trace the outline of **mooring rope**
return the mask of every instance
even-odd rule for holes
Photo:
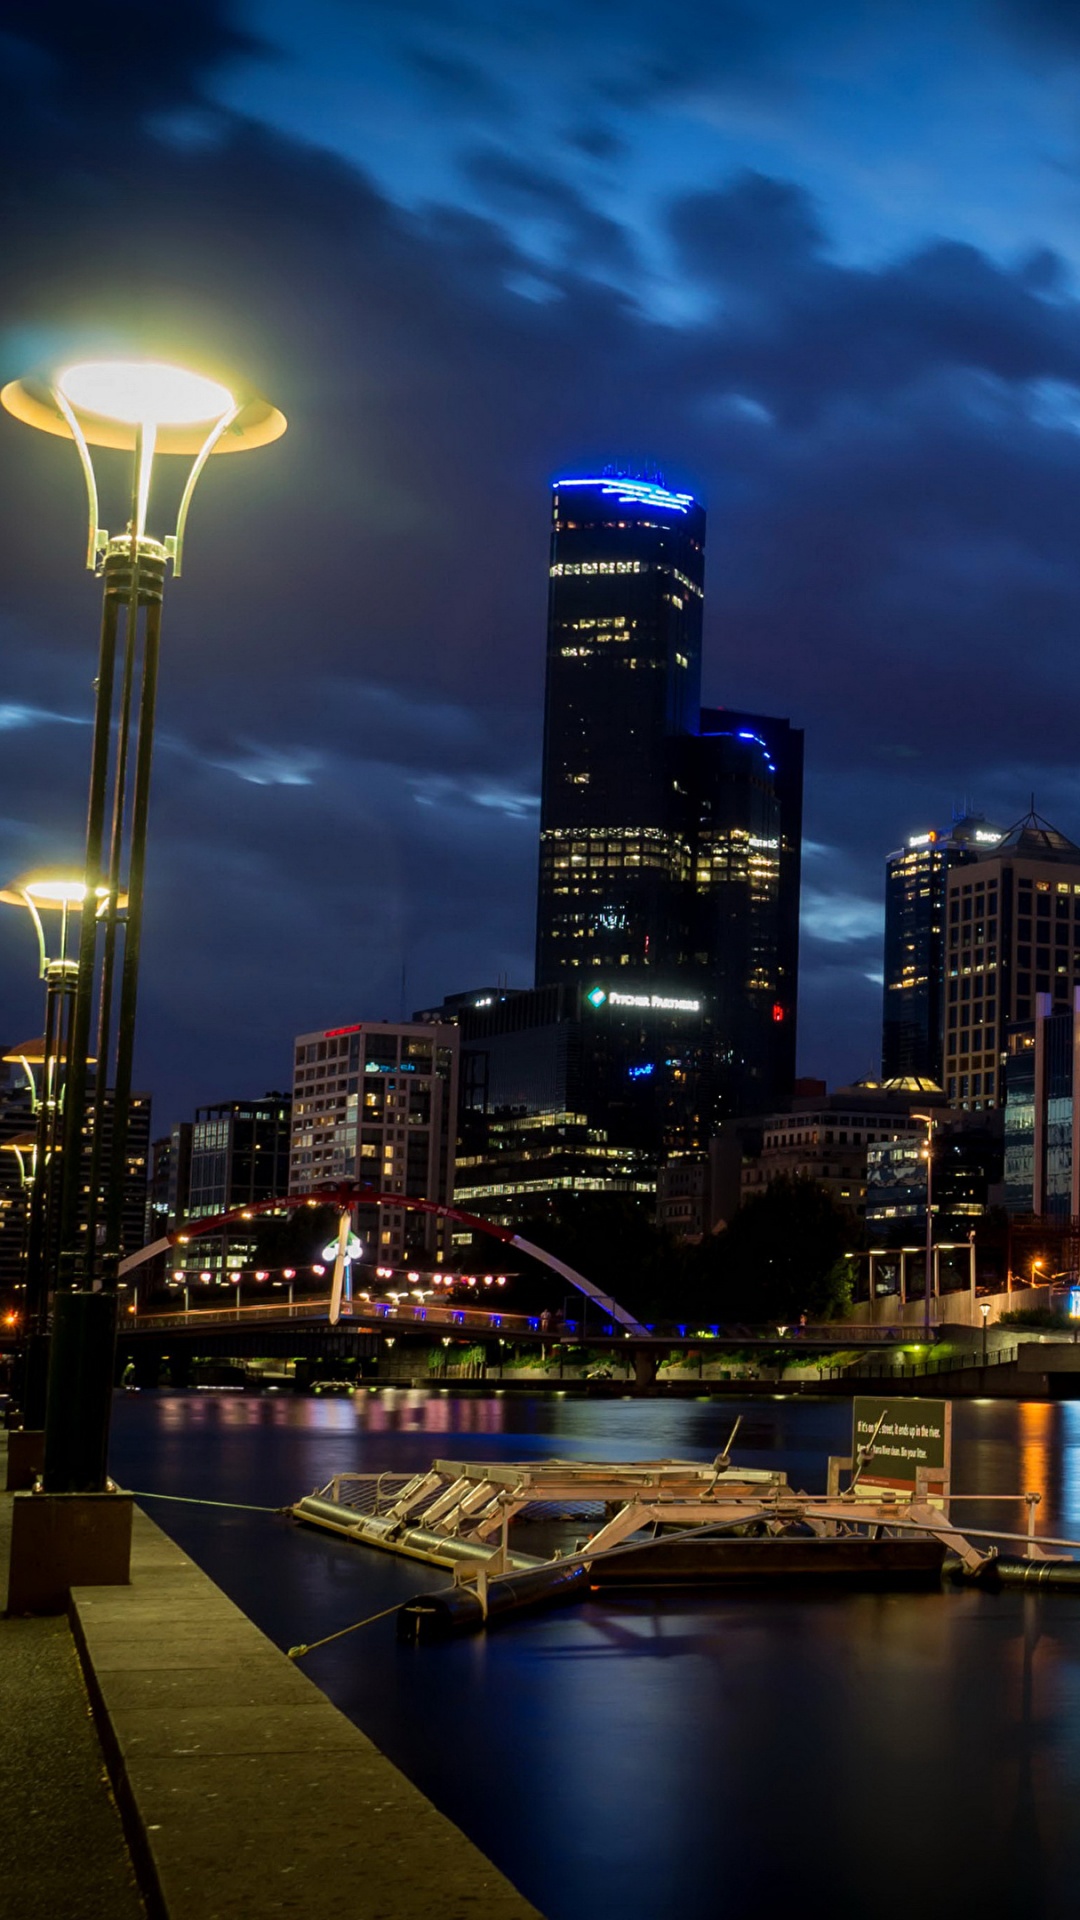
[[[274,1507],[166,1494],[125,1489],[136,1499],[154,1499],[170,1501],[176,1503],[189,1504],[242,1511],[250,1511],[280,1515],[287,1513],[292,1510],[288,1507]]]
[[[402,1603],[398,1601],[391,1606],[375,1614],[331,1634],[313,1643],[303,1643],[288,1649],[288,1658],[297,1659],[357,1630],[362,1627],[376,1622],[394,1613],[400,1612]]]

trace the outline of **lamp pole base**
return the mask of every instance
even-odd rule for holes
[[[72,1587],[129,1585],[133,1497],[127,1493],[60,1494],[20,1492],[14,1497],[7,1610],[9,1615],[64,1613]]]
[[[6,1492],[25,1491],[31,1489],[42,1471],[44,1456],[44,1433],[42,1429],[16,1428],[9,1430],[7,1448]]]
[[[117,1298],[113,1292],[59,1289],[55,1296],[49,1366],[43,1474],[46,1494],[104,1494],[107,1482],[106,1466],[114,1380],[117,1315]]]

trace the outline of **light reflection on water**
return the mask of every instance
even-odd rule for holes
[[[1080,1861],[1080,1597],[963,1592],[922,1595],[621,1595],[529,1619],[443,1648],[397,1648],[387,1621],[310,1658],[309,1673],[554,1920],[744,1919],[822,1907],[838,1920],[936,1920],[986,1909],[998,1915],[1072,1916]],[[477,1398],[397,1389],[346,1399],[147,1394],[118,1398],[112,1470],[134,1488],[279,1505],[345,1469],[412,1471],[435,1457],[713,1457],[743,1411],[735,1463],[784,1467],[797,1485],[823,1488],[826,1454],[850,1450],[849,1406],[784,1398],[746,1402]],[[443,1581],[441,1572],[371,1554],[262,1515],[161,1504],[149,1509],[282,1646],[313,1638]],[[1040,1492],[1039,1531],[1080,1537],[1080,1404],[981,1402],[955,1405],[954,1485],[959,1491]],[[1023,1506],[963,1508],[969,1523],[1024,1528]]]

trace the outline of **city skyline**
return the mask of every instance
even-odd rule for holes
[[[521,22],[536,87],[530,115],[514,117],[522,78],[510,35],[480,4],[461,6],[456,68],[437,20],[320,5],[301,39],[280,8],[255,2],[238,12],[211,5],[125,33],[123,7],[105,8],[108,73],[73,31],[17,11],[2,80],[7,171],[31,187],[11,208],[0,339],[6,377],[73,343],[135,339],[181,357],[231,351],[283,405],[294,431],[243,490],[210,476],[170,615],[162,698],[137,1084],[154,1090],[157,1128],[203,1101],[283,1083],[291,1035],[349,1016],[393,1018],[485,977],[531,980],[548,481],[611,459],[649,457],[708,506],[713,530],[705,599],[705,701],[787,714],[808,738],[801,1068],[838,1082],[874,1069],[879,1052],[883,856],[964,793],[993,820],[1016,820],[1028,793],[1068,833],[1079,820],[1068,697],[1080,588],[1073,538],[1080,475],[1068,98],[1079,47],[1057,11],[974,3],[908,11],[879,30],[853,7],[748,9],[738,45],[731,17],[686,6],[675,24],[632,9],[616,47],[586,15],[572,74],[558,60],[559,20]],[[80,571],[78,481],[60,450],[3,423],[0,488],[10,553],[2,610],[9,669],[0,717],[7,775],[0,850],[6,876],[80,851],[93,665],[85,638],[95,593]],[[36,1023],[32,959],[14,915],[0,921],[0,1001],[18,1035]],[[989,99],[1040,140],[998,144]],[[389,120],[426,133],[394,151]],[[376,65],[390,117],[368,109]]]

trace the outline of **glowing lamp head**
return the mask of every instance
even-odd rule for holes
[[[83,436],[88,446],[134,450],[140,428],[148,431],[158,453],[197,455],[210,435],[221,425],[210,450],[216,455],[246,450],[276,441],[287,428],[284,416],[243,382],[226,382],[166,362],[137,358],[70,362],[59,372],[45,371],[8,382],[0,392],[0,405],[26,424],[67,439]]]
[[[235,404],[233,396],[221,383],[185,369],[157,361],[87,361],[67,367],[57,376],[56,385],[75,411],[125,425],[175,428],[208,425],[232,410]]]
[[[47,876],[25,882],[24,891],[37,906],[81,906],[86,894],[85,884],[82,880],[65,878],[57,876]]]

